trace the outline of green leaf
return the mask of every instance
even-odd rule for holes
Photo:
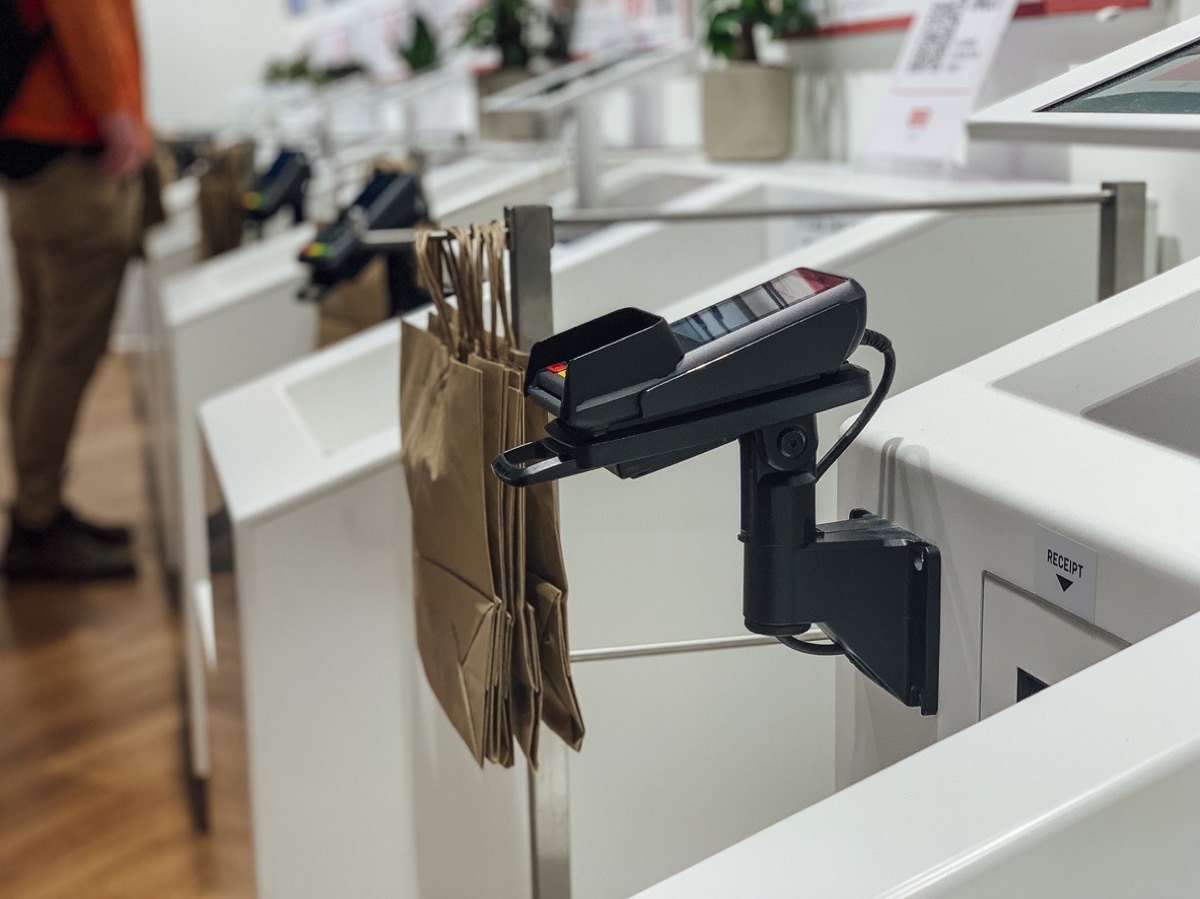
[[[437,41],[425,18],[418,14],[414,21],[414,32],[411,44],[406,47],[401,47],[401,55],[408,65],[411,71],[415,73],[434,68],[438,65],[438,52]]]

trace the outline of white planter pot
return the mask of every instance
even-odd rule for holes
[[[778,159],[788,155],[792,147],[793,125],[793,92],[794,72],[790,68],[766,66],[755,63],[731,63],[724,67],[703,73],[702,90],[703,140],[705,153],[711,159],[721,161],[748,161]]]

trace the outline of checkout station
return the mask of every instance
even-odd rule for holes
[[[299,145],[280,150],[246,199],[258,240],[202,262],[193,187],[176,187],[168,221],[150,236],[144,268],[148,346],[140,372],[166,566],[176,576],[185,625],[189,764],[197,822],[212,833],[216,872],[230,895],[277,897],[574,897],[1192,895],[1200,884],[1189,841],[1200,791],[1200,719],[1184,691],[1198,662],[1200,434],[1194,413],[1200,393],[1200,262],[1158,274],[1156,203],[1143,184],[944,178],[797,161],[735,166],[662,153],[601,159],[600,95],[687,65],[676,50],[641,60],[576,65],[581,84],[557,75],[490,98],[482,111],[573,124],[574,153],[485,143],[413,174],[364,167],[363,143],[345,147],[346,168]],[[545,432],[502,451],[487,474],[519,489],[555,481],[571,600],[570,659],[589,734],[579,755],[548,734],[536,772],[475,764],[425,679],[414,620],[414,541],[398,411],[402,324],[427,327],[427,296],[415,285],[414,230],[505,219],[516,345],[530,355],[520,390],[552,419]],[[975,115],[976,138],[1195,147],[1193,85],[1200,21],[1174,27]],[[356,277],[379,255],[388,260],[388,320],[318,350],[316,297]]]
[[[839,662],[837,692],[838,794],[642,894],[647,897],[794,896],[797,886],[829,896],[1191,896],[1200,886],[1200,871],[1184,843],[1197,824],[1198,719],[1189,711],[1200,605],[1200,571],[1196,559],[1200,445],[1194,425],[1197,391],[1195,334],[1200,267],[1192,261],[889,400],[841,459],[839,510],[867,506],[938,546],[942,570],[937,715],[906,709],[856,666]],[[1184,23],[976,115],[972,131],[992,138],[1176,146],[1196,133],[1194,80],[1184,77],[1200,46],[1200,22]]]
[[[422,895],[528,895],[533,872],[528,787],[519,772],[476,769],[426,686],[412,643],[410,595],[409,531],[394,376],[400,362],[398,325],[390,322],[202,404],[200,417],[214,472],[208,511],[228,510],[236,566],[214,577],[217,658],[210,696],[244,698],[234,714],[214,703],[214,730],[238,722],[254,737],[229,740],[213,732],[213,833],[245,825],[245,811],[224,805],[223,772],[249,771],[259,889],[289,895],[321,895],[325,877],[347,878],[308,847],[334,847],[371,884],[376,876],[399,891],[415,875]],[[827,794],[833,789],[833,669],[828,665],[805,667],[745,633],[730,598],[741,594],[742,566],[734,536],[739,513],[737,454],[730,445],[617,491],[603,476],[561,483],[562,535],[572,589],[572,646],[581,655],[574,676],[592,728],[585,753],[562,763],[569,794],[570,861],[575,895],[629,895]],[[544,235],[542,244],[518,237],[514,254],[531,253],[552,271],[552,315],[526,308],[525,321],[582,323],[614,307],[606,271],[644,271],[647,310],[678,319],[810,260],[884,280],[899,258],[943,259],[945,241],[959,238],[960,264],[943,267],[941,284],[889,282],[909,303],[873,300],[874,315],[912,336],[913,308],[952,316],[972,289],[983,313],[1018,293],[1023,304],[963,337],[963,344],[905,369],[900,384],[937,373],[1031,329],[1094,304],[1100,295],[1101,189],[1028,186],[1029,207],[982,185],[946,187],[945,210],[869,215],[869,209],[927,207],[914,180],[879,176],[841,189],[815,172],[773,176],[765,186],[707,165],[695,191],[648,222],[628,222],[601,212],[567,213],[521,209],[509,233]],[[797,225],[770,221],[763,208],[783,202],[829,211],[798,250]],[[652,259],[686,258],[708,239],[715,242],[696,271],[656,270]],[[1045,263],[1021,275],[1007,271],[1012,242]],[[550,215],[554,232],[601,229],[550,249]],[[614,828],[631,803],[658,811]],[[1044,252],[1053,236],[1070,235],[1068,257]],[[821,411],[821,429],[832,435],[846,411]],[[316,803],[343,809],[324,818],[300,812]],[[222,649],[255,660],[251,669],[223,659]],[[454,850],[469,845],[477,864],[462,867]],[[698,778],[716,779],[722,788],[697,793]],[[351,747],[340,737],[348,731],[372,735]],[[643,710],[629,708],[631,690],[648,697]],[[699,647],[686,655],[662,647],[682,643]],[[736,219],[703,222],[701,209]],[[639,768],[629,768],[629,746],[638,745]],[[654,523],[666,514],[677,524],[665,532]],[[765,699],[760,705],[740,701],[749,690]],[[759,760],[749,772],[742,761],[749,752]],[[247,444],[271,449],[248,455]],[[808,760],[797,774],[795,753]]]

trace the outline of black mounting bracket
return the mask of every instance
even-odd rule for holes
[[[749,631],[772,636],[797,635],[818,623],[859,671],[895,697],[929,716],[937,712],[940,615],[940,555],[936,546],[878,516],[856,509],[849,520],[817,525],[815,508],[817,434],[814,417],[806,416],[748,434],[740,439],[742,479],[742,541],[744,545],[744,619]]]

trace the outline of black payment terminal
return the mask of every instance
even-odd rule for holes
[[[244,194],[242,204],[248,219],[253,223],[260,224],[272,218],[282,210],[289,207],[292,211],[294,224],[304,221],[305,191],[312,174],[310,165],[305,154],[299,150],[283,149],[267,171],[257,178],[252,188]]]
[[[300,260],[310,268],[312,285],[326,289],[357,277],[376,254],[360,242],[354,217],[360,216],[368,229],[410,228],[428,219],[429,212],[419,176],[411,173],[377,171],[357,198],[301,252]],[[388,275],[392,315],[400,314],[428,302],[425,292],[416,286],[415,257],[410,247],[387,253]]]
[[[797,269],[668,325],[661,317],[635,309],[623,309],[544,341],[534,348],[525,389],[530,398],[556,416],[560,424],[590,434],[599,434],[754,397],[837,373],[861,341],[866,322],[866,295],[854,280],[807,269]]]
[[[527,396],[554,416],[542,439],[509,450],[493,460],[492,471],[504,482],[521,488],[605,467],[622,478],[638,478],[737,440],[740,449],[741,523],[739,538],[744,547],[743,618],[749,631],[775,637],[791,648],[814,655],[842,654],[867,677],[907,705],[932,715],[937,711],[940,604],[940,557],[936,546],[866,510],[854,510],[847,521],[817,524],[815,485],[883,403],[895,373],[895,356],[888,338],[867,329],[867,301],[861,285],[850,279],[801,267],[674,322],[636,308],[623,308],[542,341],[533,346],[524,383]],[[854,423],[819,457],[816,414],[871,396]],[[847,360],[862,343],[884,354],[884,372],[873,394],[868,372]],[[798,638],[817,622],[832,643],[812,645]]]

